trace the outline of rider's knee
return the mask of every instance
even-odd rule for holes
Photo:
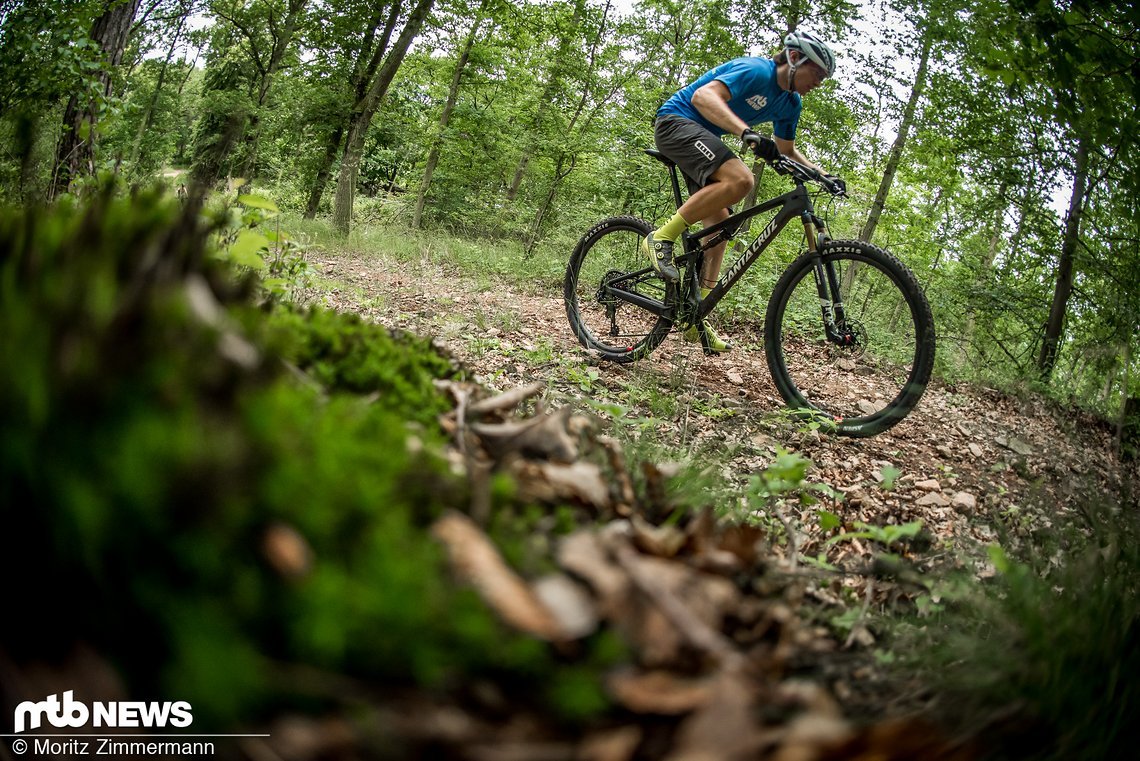
[[[735,203],[745,198],[753,188],[756,180],[751,172],[746,169],[742,172],[735,172],[726,180],[733,193],[734,198],[730,203]]]
[[[737,189],[739,194],[738,200],[742,200],[746,196],[753,190],[755,183],[755,178],[750,172],[740,179]]]

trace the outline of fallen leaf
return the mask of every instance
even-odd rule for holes
[[[642,728],[634,724],[605,730],[595,731],[587,735],[579,746],[575,761],[631,761],[642,740],[643,734]]]
[[[578,639],[589,635],[598,629],[599,618],[597,609],[593,599],[583,587],[565,575],[557,574],[537,579],[532,586],[535,594],[558,622],[560,630],[569,638]]]
[[[609,616],[626,605],[630,590],[630,581],[627,574],[611,560],[602,540],[597,533],[589,529],[583,529],[564,537],[559,544],[557,552],[557,561],[564,570],[585,581],[591,588],[598,599],[603,615]]]
[[[565,502],[579,502],[601,511],[609,510],[611,503],[608,485],[597,465],[581,461],[568,465],[551,462],[534,462],[519,460],[512,467],[518,485],[520,498],[524,500],[554,504]]]
[[[564,407],[554,414],[539,416],[523,422],[509,422],[496,424],[473,423],[470,427],[493,458],[500,459],[513,452],[519,452],[524,455],[550,459],[558,462],[569,463],[577,460],[577,446],[566,431],[567,420],[571,411],[569,407]]]
[[[727,668],[722,670],[710,681],[711,698],[678,728],[675,751],[667,757],[669,761],[725,761],[731,759],[756,758],[758,750],[765,742],[765,734],[758,727],[753,716],[757,691],[751,680],[738,668]]]
[[[498,551],[478,526],[464,515],[451,511],[433,523],[432,532],[446,546],[453,566],[460,577],[474,586],[487,603],[508,625],[543,639],[559,641],[571,638],[562,629],[559,622],[526,582],[507,566]]]
[[[616,702],[627,709],[640,714],[678,715],[691,712],[707,704],[712,697],[713,683],[708,677],[696,678],[685,677],[663,670],[641,671],[630,667],[613,672],[606,680],[606,688]]]
[[[636,546],[644,552],[658,557],[667,558],[674,557],[685,544],[688,538],[685,533],[671,523],[661,526],[654,526],[636,514],[631,517],[630,521],[633,528],[633,539]]]

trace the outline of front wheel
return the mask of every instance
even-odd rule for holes
[[[653,229],[646,221],[629,216],[607,218],[595,225],[582,237],[571,257],[564,281],[564,298],[568,318],[575,335],[583,345],[598,352],[604,358],[619,362],[630,362],[643,357],[659,345],[669,333],[676,313],[678,301],[676,284],[667,284],[656,275],[641,248],[641,240]]]
[[[914,275],[894,256],[876,246],[857,241],[830,241],[822,246],[817,256],[807,252],[795,260],[782,275],[769,301],[765,323],[765,348],[770,372],[783,399],[803,417],[819,421],[839,434],[858,437],[876,435],[898,423],[919,403],[934,367],[935,333],[930,306]]]

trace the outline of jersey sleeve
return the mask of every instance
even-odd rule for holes
[[[749,65],[746,59],[734,59],[723,66],[713,79],[726,85],[732,99],[737,99],[747,93],[754,91],[756,87],[757,68]]]

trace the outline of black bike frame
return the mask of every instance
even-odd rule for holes
[[[678,265],[687,266],[688,288],[681,291],[695,307],[690,322],[697,323],[708,315],[728,291],[791,220],[799,216],[804,225],[809,251],[815,254],[813,271],[827,337],[834,342],[842,344],[850,339],[836,326],[846,324],[838,277],[832,264],[824,264],[818,254],[817,239],[827,235],[826,225],[814,212],[814,204],[801,179],[796,179],[796,187],[787,193],[731,215],[723,221],[691,233],[685,232],[682,237],[685,253],[674,260]],[[700,270],[703,266],[702,253],[722,241],[731,240],[742,223],[754,216],[775,209],[779,211],[733,263],[724,271],[716,284],[704,298],[699,298]],[[646,268],[613,280],[606,284],[606,290],[612,297],[638,306],[659,316],[665,316],[670,310],[663,302],[622,288],[621,283],[654,274],[652,268]],[[675,204],[679,208],[682,202],[676,165],[667,162],[671,175],[671,181]],[[656,152],[645,151],[656,156]]]
[[[802,183],[798,183],[795,189],[780,196],[737,213],[718,223],[692,233],[685,232],[682,237],[686,255],[677,258],[679,264],[693,264],[688,270],[690,278],[696,278],[695,288],[700,286],[701,253],[722,241],[729,241],[743,222],[751,217],[776,209],[780,210],[733,263],[724,271],[716,284],[701,301],[695,319],[703,319],[711,312],[722,298],[789,222],[798,217],[804,222],[805,226],[818,225],[822,228],[822,221],[815,217],[811,199]]]

